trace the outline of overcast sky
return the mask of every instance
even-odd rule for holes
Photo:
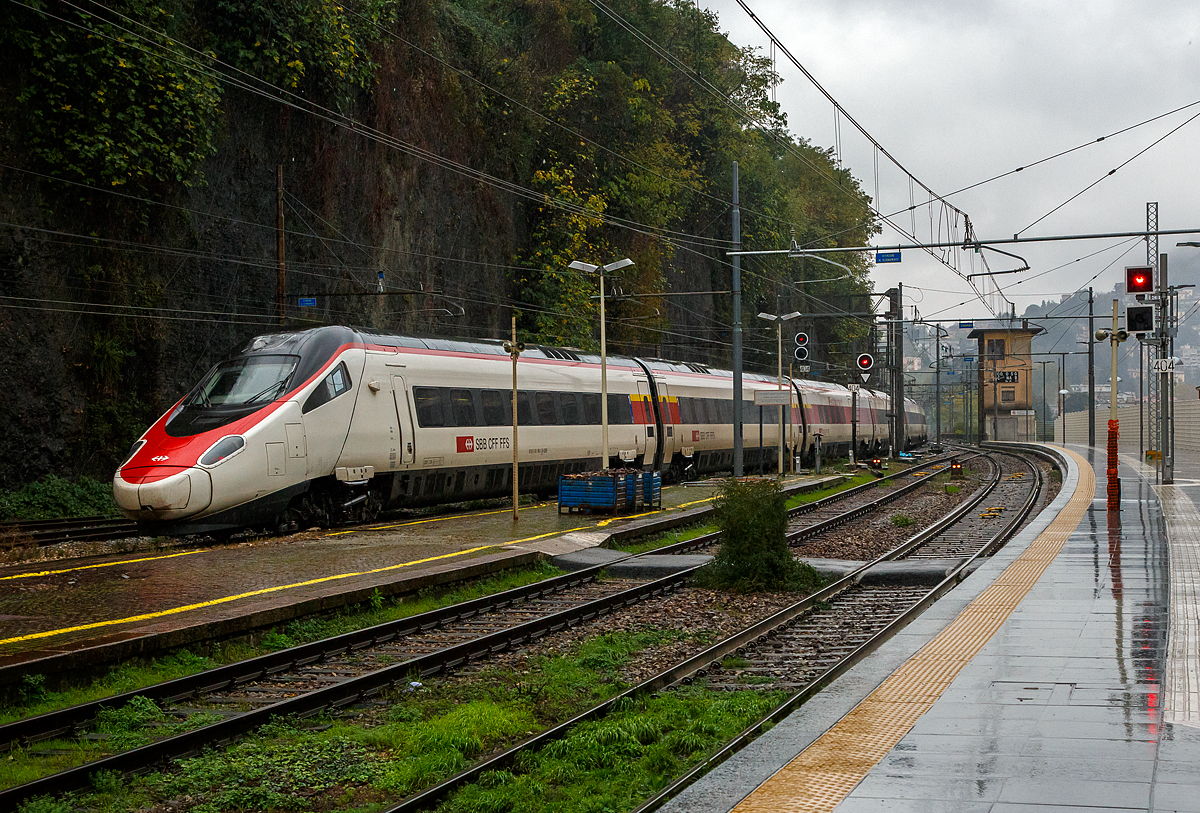
[[[857,121],[923,183],[943,195],[1200,100],[1200,3],[1190,0],[1147,2],[999,2],[920,0],[747,0],[754,12]],[[1025,231],[1030,224],[1199,112],[1198,105],[1069,155],[948,198],[969,215],[979,238],[1128,232],[1145,228],[1146,201],[1158,201],[1160,229],[1200,228],[1200,117],[1071,203]],[[1075,291],[1112,261],[1116,263],[1090,284],[1103,291],[1124,278],[1123,267],[1146,261],[1145,240],[1116,247],[1117,239],[999,246],[1027,258],[1032,271],[996,277],[1020,314],[1028,305]],[[990,313],[980,301],[958,306],[971,296],[966,283],[920,251],[905,251],[902,264],[876,266],[876,291],[904,282],[907,317],[914,303],[924,317],[983,318]],[[792,131],[819,146],[834,146],[833,108],[781,54],[776,65],[784,83],[776,90]],[[769,56],[768,40],[734,0],[710,0],[706,5],[719,14],[721,27],[736,44],[755,46]],[[871,195],[875,188],[872,147],[843,120],[841,128],[843,161]],[[1199,235],[1160,238],[1158,251],[1170,254],[1171,281],[1200,282],[1200,249],[1175,247],[1179,240],[1200,240]],[[889,214],[908,205],[908,179],[881,159],[879,207]],[[1005,257],[989,255],[992,270],[1018,267]],[[888,228],[877,243],[908,242]],[[1066,263],[1067,267],[1034,279],[1030,277]],[[1111,298],[1096,310],[1111,313]],[[1105,248],[1098,256],[1073,262]]]

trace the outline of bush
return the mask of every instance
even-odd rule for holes
[[[777,590],[793,590],[810,592],[821,586],[823,580],[812,567],[795,559],[786,543],[787,514],[785,497],[776,481],[768,480],[742,482],[732,478],[722,486],[715,501],[716,523],[722,534],[722,545],[714,560],[703,572],[698,582],[707,586],[744,593]]]
[[[99,515],[117,517],[119,513],[112,495],[112,484],[87,477],[81,477],[74,482],[52,474],[37,482],[31,483],[18,490],[0,493],[0,519],[37,520]]]

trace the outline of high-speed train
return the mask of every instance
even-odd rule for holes
[[[332,326],[257,336],[220,363],[136,442],[114,476],[114,496],[123,513],[152,533],[224,533],[244,527],[291,529],[308,525],[370,520],[381,510],[512,494],[512,361],[500,342],[417,338]],[[609,355],[607,365],[610,448],[606,464],[663,471],[669,480],[731,470],[733,457],[733,374],[692,363]],[[517,362],[519,488],[525,492],[553,493],[561,474],[601,468],[601,357],[561,348],[528,345]],[[824,455],[846,454],[851,444],[851,393],[840,385],[784,379],[792,405],[785,409],[785,453],[810,460],[819,434]],[[779,389],[773,377],[743,375],[744,470],[776,470],[779,444],[779,407],[754,407],[754,392]],[[857,397],[857,440],[862,454],[883,451],[889,443],[885,396],[862,389]],[[912,401],[906,402],[906,447],[926,440],[925,417]]]

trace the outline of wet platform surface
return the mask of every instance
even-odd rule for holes
[[[1094,496],[1056,554],[1005,620],[933,700],[868,762],[858,749],[895,723],[881,717],[843,736],[852,748],[825,753],[823,764],[797,769],[829,737],[877,700],[879,689],[906,670],[936,637],[949,628],[1047,526],[1037,522],[917,621],[823,693],[666,807],[672,811],[846,811],[965,811],[969,813],[1033,813],[1103,811],[1200,811],[1200,690],[1196,660],[1200,629],[1196,606],[1200,569],[1196,561],[1178,561],[1181,554],[1200,560],[1200,516],[1192,501],[1200,498],[1200,458],[1176,460],[1176,486],[1155,486],[1153,470],[1124,457],[1120,471],[1123,489],[1119,519],[1107,512],[1104,451],[1071,445],[1095,471]],[[1067,480],[1053,509],[1062,510],[1075,481]],[[1173,542],[1177,571],[1170,569]]]
[[[545,557],[602,543],[610,535],[639,522],[704,511],[715,493],[715,483],[663,488],[663,510],[614,517],[600,514],[560,514],[554,501],[522,509],[516,523],[509,508],[385,521],[366,526],[210,547],[183,547],[151,552],[0,567],[0,669],[89,648],[108,647],[108,656],[122,657],[240,632],[369,599],[375,591],[390,595],[534,562]],[[788,477],[788,487],[831,481],[829,477]]]

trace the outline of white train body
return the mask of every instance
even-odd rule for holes
[[[258,337],[212,370],[198,386],[144,433],[114,477],[114,496],[125,515],[166,533],[220,532],[248,526],[280,526],[370,518],[380,510],[511,494],[513,449],[512,408],[513,364],[498,342],[423,339],[328,327]],[[676,478],[730,470],[733,456],[732,374],[700,365],[614,356],[607,359],[610,455],[602,462],[600,357],[557,348],[533,347],[522,354],[517,368],[519,488],[524,492],[553,493],[561,474],[621,464],[664,471]],[[850,448],[850,391],[836,385],[784,379],[792,404],[785,411],[785,452],[810,458],[817,433],[829,455]],[[747,373],[743,378],[745,471],[776,468],[780,433],[777,407],[764,407],[761,436],[754,392],[780,388],[773,378]],[[888,442],[884,397],[861,390],[857,436],[862,452],[882,450]],[[924,419],[916,405],[908,403],[909,443],[924,441]]]

